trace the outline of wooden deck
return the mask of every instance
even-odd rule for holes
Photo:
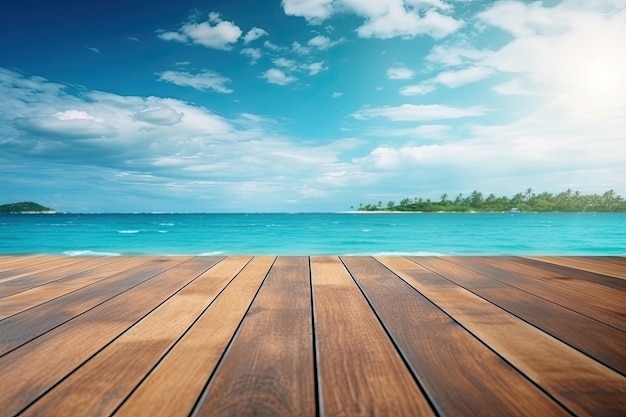
[[[458,257],[212,257],[0,257],[0,416],[359,416],[626,416],[626,257]]]

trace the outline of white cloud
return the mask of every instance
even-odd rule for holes
[[[314,47],[320,50],[325,50],[330,48],[342,42],[342,40],[334,41],[327,37],[322,35],[317,35],[309,40],[307,43],[308,46]]]
[[[393,11],[387,14],[381,15],[367,21],[356,30],[359,36],[366,38],[376,38],[387,39],[396,37],[411,38],[421,35],[428,35],[436,39],[442,38],[456,31],[462,26],[461,22],[449,16],[443,15],[435,11],[430,11],[423,17],[411,12],[400,9],[393,9]]]
[[[568,1],[553,7],[542,7],[539,3],[525,4],[517,2],[498,3],[479,16],[487,23],[506,30],[515,36],[513,40],[483,59],[481,63],[504,73],[513,74],[519,83],[531,86],[545,94],[551,94],[563,101],[579,107],[585,105],[599,111],[617,110],[623,107],[623,98],[626,93],[626,82],[621,74],[626,73],[626,51],[623,46],[626,42],[626,18],[624,13],[614,13],[594,12],[593,10],[603,10],[611,4],[597,2],[586,5],[593,11],[574,9],[573,5],[579,6],[579,2]],[[515,83],[496,87],[497,92],[511,93]],[[513,12],[517,14],[508,21],[506,16]]]
[[[487,114],[487,109],[481,106],[475,106],[464,108],[455,107],[438,104],[423,105],[405,104],[397,107],[390,106],[376,107],[374,108],[366,107],[350,115],[357,120],[364,120],[376,117],[384,117],[392,121],[421,121],[451,119],[469,117],[475,117]]]
[[[402,95],[407,96],[424,95],[429,93],[435,90],[435,86],[431,84],[427,83],[421,83],[421,84],[405,86],[400,89],[399,92]]]
[[[448,71],[442,72],[432,79],[432,82],[439,83],[451,88],[455,88],[460,86],[487,78],[495,72],[492,68],[476,66],[460,70]]]
[[[394,80],[399,79],[403,80],[410,79],[415,75],[414,71],[408,68],[404,67],[393,67],[387,69],[386,73],[388,78]]]
[[[151,211],[156,207],[164,211],[194,211],[208,208],[218,211],[234,211],[255,200],[255,210],[270,211],[291,206],[301,210],[322,209],[328,202],[337,206],[336,197],[347,185],[340,179],[352,176],[349,163],[339,161],[340,154],[355,147],[354,141],[341,140],[325,145],[304,145],[298,140],[282,136],[273,131],[277,122],[264,116],[244,113],[235,119],[229,120],[201,107],[170,98],[125,96],[83,89],[75,96],[72,88],[37,77],[27,77],[13,71],[0,69],[0,147],[0,173],[3,179],[3,196],[11,198],[25,188],[62,210],[106,211],[111,210]],[[310,202],[312,198],[321,198],[325,203]],[[85,178],[89,175],[89,188],[85,190]],[[34,159],[38,170],[31,170]],[[335,182],[323,182],[335,176]],[[53,179],[55,187],[46,186]]]
[[[310,52],[310,48],[308,48],[300,44],[299,42],[295,41],[294,41],[292,45],[292,51],[300,55],[308,55]]]
[[[285,57],[279,57],[281,58],[277,58],[272,61],[275,65],[282,68],[286,68],[292,70],[296,69],[298,65],[296,61],[291,59],[283,58]]]
[[[154,125],[171,126],[181,122],[184,114],[166,105],[162,105],[157,107],[148,108],[134,113],[132,116],[134,120],[141,121]]]
[[[481,50],[471,47],[435,45],[426,57],[427,61],[446,66],[461,66],[470,64],[485,58],[490,55],[490,51]]]
[[[224,85],[231,80],[215,72],[211,71],[205,71],[195,74],[191,74],[187,72],[173,71],[166,71],[156,74],[159,76],[158,80],[167,82],[181,86],[188,86],[200,90],[212,90],[221,93],[231,93],[234,91]]]
[[[437,39],[444,37],[458,30],[463,23],[443,13],[451,11],[451,7],[441,1],[431,0],[291,0],[283,0],[282,4],[284,10],[287,15],[304,17],[310,24],[319,24],[334,14],[342,12],[347,13],[353,13],[365,19],[364,23],[356,30],[360,37],[368,38],[372,37],[386,39],[396,37],[412,38],[419,35],[428,35]]]
[[[262,53],[261,49],[257,48],[244,48],[239,52],[243,55],[247,56],[250,60],[252,64],[256,64],[257,61],[262,57]]]
[[[251,30],[246,33],[243,37],[244,44],[247,44],[255,40],[260,38],[260,37],[268,35],[268,32],[260,28],[254,27]]]
[[[283,86],[294,82],[298,79],[285,73],[281,70],[277,68],[271,68],[264,73],[261,77],[266,79],[269,84],[275,84]]]
[[[319,62],[316,62],[308,64],[304,67],[309,70],[309,75],[315,75],[322,71],[327,70],[328,70],[328,67],[325,67],[323,61]]]
[[[183,24],[178,31],[159,32],[158,37],[163,40],[197,44],[209,48],[221,50],[228,50],[232,49],[232,44],[237,42],[242,33],[241,29],[232,22],[224,21],[220,18],[218,13],[210,13],[208,21],[199,23],[192,21]]]
[[[344,95],[344,93],[342,92],[333,92],[332,94],[332,98],[338,98]]]
[[[286,15],[304,17],[310,24],[320,24],[334,13],[333,6],[333,0],[282,0],[282,6]]]
[[[282,48],[278,46],[269,41],[265,41],[263,44],[264,47],[273,51],[277,51],[281,49]]]
[[[97,54],[101,54],[101,52],[98,48],[94,47],[91,47],[85,46],[85,48]]]

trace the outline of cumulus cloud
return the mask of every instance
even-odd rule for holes
[[[284,68],[291,70],[295,70],[296,69],[298,65],[296,61],[291,59],[283,58],[285,57],[279,57],[281,58],[277,58],[272,61],[275,65],[279,67]]]
[[[331,96],[333,97],[331,98],[338,98],[344,95],[344,93],[342,92],[333,92]]]
[[[246,33],[243,37],[244,44],[247,44],[255,40],[260,38],[260,37],[268,35],[268,32],[260,28],[254,27],[251,30]]]
[[[282,0],[282,6],[286,15],[304,17],[310,24],[320,24],[334,13],[333,4],[333,0]]]
[[[322,71],[326,70],[329,68],[324,66],[324,62],[322,61],[320,62],[316,62],[308,64],[304,67],[309,70],[309,75],[315,75]]]
[[[447,71],[441,72],[430,81],[434,83],[439,83],[451,88],[455,88],[463,85],[481,80],[490,76],[495,72],[493,69],[488,67],[476,66],[459,70]]]
[[[307,47],[302,45],[298,42],[294,41],[292,45],[292,51],[300,55],[308,55],[310,52],[310,48]]]
[[[207,21],[201,22],[191,21],[184,23],[178,31],[159,31],[158,36],[162,40],[196,44],[209,48],[221,50],[229,50],[233,48],[232,44],[236,43],[242,34],[241,29],[232,22],[221,20],[219,13],[210,13]]]
[[[269,84],[274,84],[283,86],[294,82],[298,79],[287,74],[283,71],[277,68],[271,68],[261,75],[261,78],[265,78]]]
[[[317,35],[309,40],[307,43],[308,46],[314,47],[320,50],[325,50],[330,48],[342,42],[343,40],[332,41],[331,39],[325,36],[321,35]]]
[[[184,115],[183,113],[176,110],[169,106],[163,105],[162,106],[149,108],[136,112],[132,116],[134,120],[141,121],[154,125],[171,126],[181,122]]]
[[[247,56],[250,60],[251,64],[256,64],[259,59],[263,56],[261,49],[257,48],[245,48],[240,51],[241,55]]]
[[[156,74],[159,76],[158,80],[167,82],[181,86],[188,86],[202,91],[211,90],[221,93],[231,93],[234,91],[224,85],[230,81],[230,80],[213,71],[204,71],[196,74],[192,74],[187,72],[175,71],[166,71]]]
[[[34,134],[41,137],[84,139],[110,137],[116,135],[116,130],[114,126],[105,122],[102,118],[97,118],[85,111],[81,110],[70,109],[49,115],[44,114],[30,117],[18,117],[14,119],[14,126],[18,129],[22,131]]]
[[[420,83],[422,84],[411,85],[402,87],[399,91],[400,95],[409,96],[424,95],[429,93],[435,90],[435,86],[429,83]]]
[[[485,58],[491,54],[491,51],[480,50],[469,46],[459,46],[435,45],[426,57],[426,61],[445,66],[459,66],[468,65]]]
[[[386,73],[388,78],[394,80],[399,79],[403,80],[407,79],[411,79],[416,74],[411,69],[404,67],[393,67],[387,69]]]
[[[197,210],[209,204],[214,211],[235,210],[253,199],[257,210],[271,210],[286,204],[311,209],[310,199],[321,195],[314,190],[322,191],[332,202],[338,190],[343,189],[342,181],[322,184],[325,178],[350,176],[337,174],[348,169],[350,164],[339,162],[340,153],[354,147],[354,141],[340,140],[324,145],[305,145],[272,131],[276,122],[264,116],[245,113],[234,119],[228,120],[204,108],[170,98],[125,96],[82,89],[78,95],[67,86],[50,82],[40,77],[28,77],[10,70],[0,69],[0,89],[3,99],[0,103],[0,172],[3,178],[3,192],[7,193],[19,184],[42,184],[41,180],[53,175],[55,187],[41,187],[43,196],[67,192],[67,200],[55,207],[88,211],[111,210],[123,203],[126,209],[153,210],[157,203],[160,210],[184,211]],[[84,191],[84,179],[89,172],[89,198]],[[37,170],[24,169],[33,165],[33,158],[38,158]],[[111,206],[111,194],[117,195],[115,207]]]
[[[444,37],[456,31],[462,26],[462,22],[444,13],[451,11],[451,7],[441,1],[431,0],[291,0],[283,0],[282,4],[284,10],[287,15],[304,17],[310,24],[319,24],[338,12],[353,13],[365,19],[364,23],[356,29],[359,36],[366,38],[372,37],[386,39],[396,37],[412,38],[419,35],[428,35],[437,39]]]
[[[364,120],[376,117],[383,117],[395,122],[412,121],[421,121],[451,119],[482,116],[487,114],[487,109],[481,106],[474,106],[463,108],[437,104],[424,105],[404,104],[400,106],[366,107],[350,115],[357,120]]]

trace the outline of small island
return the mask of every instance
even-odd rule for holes
[[[56,214],[56,210],[41,205],[33,202],[19,202],[8,204],[0,205],[0,214]]]
[[[536,195],[530,187],[525,192],[516,194],[510,198],[506,196],[497,197],[493,193],[486,196],[481,192],[475,190],[465,197],[462,193],[451,200],[447,194],[442,194],[439,201],[425,200],[421,198],[405,198],[398,203],[390,200],[384,207],[381,200],[376,204],[359,204],[358,211],[374,212],[379,211],[384,212],[397,211],[410,212],[626,212],[626,201],[612,190],[607,191],[602,194],[585,195],[570,189],[557,194],[545,192]]]

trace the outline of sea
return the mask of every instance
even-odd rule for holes
[[[0,255],[46,254],[75,256],[164,255],[402,255],[424,256],[439,255],[626,255],[626,213],[376,213],[351,212],[343,213],[169,214],[164,213],[138,214],[58,214],[0,215]]]

